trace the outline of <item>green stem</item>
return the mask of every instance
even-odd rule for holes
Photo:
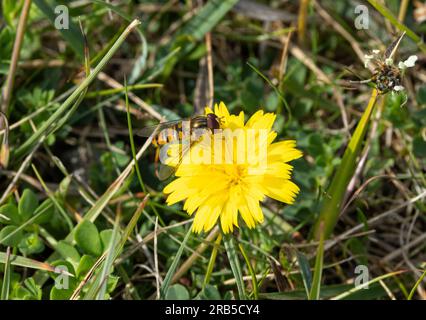
[[[376,100],[377,100],[378,92],[375,88],[372,93],[367,107],[363,114],[345,151],[342,161],[333,178],[329,188],[325,196],[322,208],[316,224],[314,227],[314,236],[316,239],[320,239],[321,232],[320,227],[323,222],[324,224],[324,239],[327,239],[331,234],[337,222],[344,197],[349,183],[355,171],[357,164],[357,159],[360,154],[361,149],[371,116],[373,112]]]
[[[255,272],[246,253],[242,244],[239,244],[239,247],[242,254],[244,258],[248,268],[250,274],[252,278],[253,293],[256,300],[258,299],[258,285]]]
[[[219,233],[216,239],[215,244],[213,247],[212,252],[207,268],[206,273],[203,284],[203,290],[206,286],[210,281],[212,272],[214,267],[215,261],[217,256],[218,248],[222,240],[222,234]]]
[[[423,274],[420,277],[410,292],[409,296],[408,296],[407,300],[411,300],[417,288],[425,277],[426,275],[426,269]]]
[[[320,296],[321,281],[322,275],[323,266],[324,244],[324,234],[325,236],[323,225],[322,223],[320,227],[321,231],[319,245],[317,251],[314,272],[314,274],[312,282],[312,286],[309,295],[309,300],[319,300]]]

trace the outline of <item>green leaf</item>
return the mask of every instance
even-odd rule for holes
[[[11,255],[11,264],[14,265],[22,267],[29,268],[46,271],[50,271],[53,272],[55,268],[51,265],[47,263],[41,262],[31,259],[20,256],[15,255]],[[0,263],[5,263],[6,261],[6,253],[2,252],[0,252]]]
[[[72,180],[72,176],[70,174],[63,179],[59,185],[58,194],[61,198],[61,199],[65,199],[67,193],[69,188],[69,186]]]
[[[221,300],[221,296],[219,291],[216,286],[210,285],[206,285],[199,295],[198,298],[204,300]]]
[[[92,255],[96,257],[100,256],[102,253],[102,245],[98,230],[94,223],[87,220],[83,220],[77,227],[74,236],[75,240],[77,244],[84,252]]]
[[[19,225],[21,222],[21,218],[19,215],[17,207],[13,204],[9,203],[0,207],[0,223],[7,224],[12,224]],[[7,219],[3,218],[2,216],[4,216],[10,219]]]
[[[67,261],[68,261],[74,265],[72,266],[77,266],[80,260],[80,255],[78,252],[72,245],[65,241],[61,240],[62,241],[59,241],[56,247],[56,251]]]
[[[18,205],[18,210],[19,214],[22,218],[23,222],[29,219],[35,212],[39,204],[38,198],[37,197],[33,192],[33,191],[29,189],[25,189],[21,198]]]
[[[15,232],[15,230],[19,227],[13,226],[7,226],[0,230],[0,244],[7,246],[15,247],[18,246],[23,237],[23,233],[21,230],[17,232],[12,236],[5,240],[2,239],[6,238],[10,233]]]
[[[107,229],[100,232],[100,236],[103,250],[104,252],[108,247],[109,245],[113,234],[113,230],[111,229]]]
[[[173,260],[172,264],[169,269],[163,281],[162,288],[161,286],[160,293],[160,297],[164,299],[166,297],[168,289],[179,262],[184,248],[185,247],[190,235],[192,231],[190,230],[189,229],[179,248],[174,259]]]
[[[357,300],[368,300],[379,299],[387,296],[386,292],[380,285],[376,285],[372,284],[368,289],[361,290],[361,292],[353,293],[350,297],[350,299]],[[261,299],[281,300],[304,300],[306,296],[304,290],[292,290],[294,291],[281,292],[277,292],[261,293],[260,296]],[[340,284],[336,285],[323,286],[321,289],[320,298],[323,299],[327,299],[344,292],[353,288],[355,286],[352,284]]]
[[[323,225],[324,239],[327,239],[331,234],[337,222],[344,197],[346,193],[347,187],[355,171],[355,169],[358,163],[357,159],[361,151],[361,149],[371,116],[373,112],[378,93],[376,90],[373,90],[369,103],[360,120],[345,151],[342,161],[333,178],[327,191],[327,195],[324,199],[319,217],[314,227],[314,235],[316,239],[319,239],[322,232],[320,226]]]
[[[231,268],[233,274],[236,281],[239,297],[240,301],[246,299],[246,297],[243,278],[240,264],[238,258],[234,242],[233,236],[228,234],[223,236],[224,242],[225,247]]]
[[[68,261],[64,260],[54,260],[56,261],[52,262],[52,265],[56,271],[57,271],[57,268],[67,271],[69,274],[74,275],[75,275],[75,269],[73,264]],[[54,272],[55,270],[52,271],[48,274],[54,279],[55,279],[62,274],[59,273],[57,272]]]
[[[321,283],[323,268],[324,245],[325,232],[324,231],[323,224],[321,224],[320,231],[320,237],[319,244],[317,249],[315,265],[314,269],[314,273],[312,282],[312,286],[309,295],[309,299],[312,300],[316,300],[320,299]]]
[[[14,0],[2,0],[2,3],[1,3],[3,11],[3,16],[5,20],[9,26],[15,27],[14,19],[18,17],[23,4],[23,2]]]
[[[50,292],[50,300],[69,300],[72,295],[78,284],[78,282],[73,278],[69,278],[68,281],[68,287],[64,286],[64,288],[58,288],[55,286],[53,286]]]
[[[426,141],[420,136],[418,136],[413,139],[413,152],[415,156],[421,158],[425,158],[426,156]]]
[[[35,215],[40,214],[38,213],[43,212],[40,216],[36,217],[34,217],[33,223],[38,225],[50,222],[55,210],[54,204],[50,198],[44,200],[36,210]]]
[[[33,278],[31,277],[24,280],[24,284],[25,288],[28,293],[28,294],[23,297],[26,300],[41,300],[42,296],[42,291],[40,286],[36,284]]]
[[[78,278],[83,277],[87,274],[88,271],[92,268],[96,261],[97,260],[93,257],[89,255],[83,255],[77,268],[76,275]]]
[[[297,251],[296,253],[298,262],[302,277],[306,293],[306,296],[309,297],[309,293],[311,289],[312,285],[312,276],[309,262],[306,256],[302,253]]]
[[[183,285],[179,284],[175,284],[175,285],[170,286],[167,292],[165,299],[168,300],[189,300],[190,298],[189,292],[188,291]]]

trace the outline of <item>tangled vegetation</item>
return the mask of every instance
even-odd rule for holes
[[[0,82],[2,86],[0,124],[0,277],[1,299],[416,299],[425,299],[426,249],[426,129],[426,75],[425,70],[426,48],[421,39],[426,29],[425,6],[418,1],[218,0],[114,0],[110,1],[4,0],[0,2]],[[267,129],[269,168],[255,179],[237,165],[177,167],[176,175],[159,180],[155,145],[157,130],[145,136],[140,131],[163,122],[205,114],[215,114],[222,128]]]

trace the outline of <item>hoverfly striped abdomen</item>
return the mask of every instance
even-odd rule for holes
[[[182,132],[181,124],[175,126],[163,129],[153,138],[152,144],[156,147],[164,145],[171,142],[176,141],[181,138],[182,135],[181,130]]]
[[[206,115],[199,115],[186,120],[179,120],[164,122],[154,126],[142,128],[137,134],[141,136],[148,137],[157,132],[152,139],[152,143],[156,148],[155,162],[157,164],[160,154],[159,149],[164,146],[170,143],[182,143],[181,151],[181,158],[185,154],[193,144],[198,142],[201,136],[209,129],[213,134],[215,129],[220,129],[220,119],[214,114],[208,114]],[[157,176],[162,180],[166,179],[169,175],[173,173],[174,168],[167,170],[163,168],[168,166],[163,166],[158,173],[156,169]],[[178,163],[182,160],[180,158],[179,161],[174,161],[174,163]]]

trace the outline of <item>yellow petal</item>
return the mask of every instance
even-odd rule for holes
[[[206,106],[204,110],[205,110],[205,115],[209,114],[214,113],[212,109],[210,107]]]
[[[303,156],[303,153],[299,150],[295,148],[296,144],[295,140],[285,140],[287,141],[282,141],[271,144],[268,148],[268,162],[272,162],[281,161],[286,162],[297,159]]]
[[[276,200],[289,204],[293,203],[296,196],[299,192],[299,187],[290,180],[284,180],[279,178],[265,177],[262,185],[266,191],[267,196]]]

